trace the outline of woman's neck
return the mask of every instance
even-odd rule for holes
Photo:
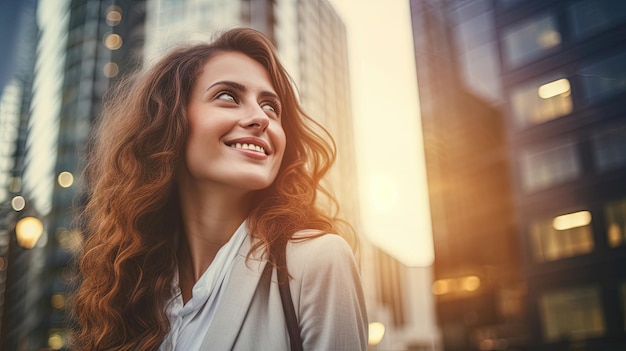
[[[179,195],[184,232],[184,242],[179,253],[179,270],[195,283],[212,262],[219,249],[229,240],[240,225],[247,217],[250,211],[252,195],[230,191],[222,191],[213,189],[209,191],[205,189],[187,189],[184,185],[179,187]]]

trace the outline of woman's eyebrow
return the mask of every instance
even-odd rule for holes
[[[246,92],[247,90],[246,86],[243,85],[239,83],[231,81],[218,81],[213,84],[206,89],[208,91],[215,87],[215,86],[224,85],[228,86],[234,89],[235,90],[242,92]],[[260,92],[259,96],[264,97],[269,97],[278,100],[280,100],[279,96],[275,93],[271,91],[264,91]]]
[[[230,87],[238,91],[245,92],[247,88],[243,85],[239,83],[231,81],[218,81],[210,86],[206,89],[207,91],[218,85],[225,85]]]
[[[258,95],[261,97],[265,97],[274,99],[280,101],[280,97],[275,93],[270,91],[263,91]]]

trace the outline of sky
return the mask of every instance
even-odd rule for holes
[[[375,244],[408,266],[431,266],[433,259],[432,234],[420,117],[409,5],[409,0],[390,0],[386,1],[368,0],[329,0],[343,19],[347,28],[357,161],[364,235]]]

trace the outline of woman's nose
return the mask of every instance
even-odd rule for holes
[[[258,106],[252,110],[249,117],[245,118],[241,121],[241,125],[245,128],[256,128],[263,131],[268,127],[269,123],[269,118],[260,106]]]

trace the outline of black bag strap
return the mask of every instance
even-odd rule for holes
[[[284,249],[279,251],[276,256],[277,260],[277,273],[279,290],[290,341],[291,351],[301,351],[303,350],[299,327],[291,295],[289,284],[289,278],[286,273],[287,266],[286,263],[286,244]]]

